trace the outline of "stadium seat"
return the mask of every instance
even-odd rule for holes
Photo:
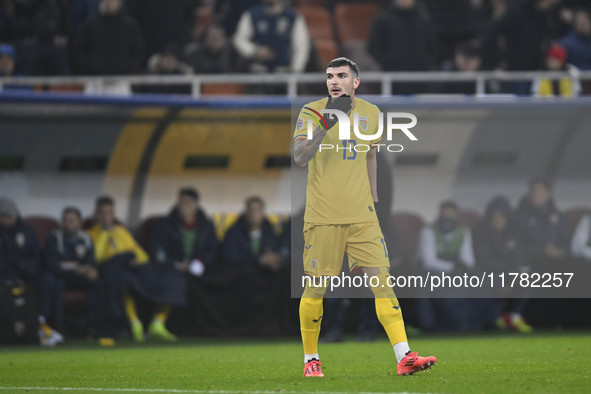
[[[421,217],[413,213],[403,212],[399,213],[394,213],[391,218],[391,222],[394,229],[394,234],[403,259],[407,260],[411,260],[415,254],[419,236],[422,228],[424,227],[424,222]]]
[[[244,85],[240,84],[202,84],[202,95],[240,95],[244,94]]]
[[[70,84],[66,84],[64,85],[50,85],[49,88],[50,91],[71,92],[83,92],[85,88],[84,85]]]
[[[222,241],[227,231],[236,221],[239,217],[239,214],[235,213],[225,213],[217,212],[212,215],[212,219],[216,230],[216,234],[218,238],[218,240]]]
[[[338,38],[341,43],[348,41],[361,41],[365,42],[368,38],[370,29],[374,19],[378,11],[378,5],[369,3],[363,4],[338,4],[335,8],[335,21]]]
[[[571,208],[564,212],[564,216],[566,224],[568,228],[569,234],[569,239],[571,239],[578,224],[582,216],[590,212],[591,212],[591,208],[578,207],[576,208]]]
[[[472,211],[460,211],[459,216],[459,222],[463,225],[468,227],[471,228],[478,223],[480,219],[480,215],[478,212]]]
[[[324,7],[324,0],[295,0],[295,5],[299,7],[304,6],[320,7]]]
[[[149,251],[150,249],[150,244],[152,237],[152,232],[157,221],[164,219],[166,217],[158,215],[154,215],[156,216],[151,216],[142,221],[138,228],[137,233],[137,240],[139,244],[144,250]]]
[[[34,231],[38,240],[40,247],[43,248],[45,244],[47,238],[53,230],[59,228],[59,224],[57,220],[51,217],[43,216],[31,216],[23,219],[23,221],[26,225],[31,227]]]
[[[333,27],[330,14],[324,7],[306,6],[301,6],[296,9],[304,17],[309,33],[310,37],[315,40],[323,39],[334,40]]]
[[[338,57],[338,48],[336,42],[332,39],[315,39],[314,42],[319,56],[323,66],[327,65],[330,61]]]

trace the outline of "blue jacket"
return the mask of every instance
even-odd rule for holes
[[[473,247],[477,265],[484,271],[502,271],[512,269],[514,270],[525,263],[523,252],[523,246],[515,220],[514,216],[508,201],[505,197],[496,197],[488,204],[485,217],[477,224],[473,230]],[[501,233],[494,230],[490,224],[492,213],[497,210],[502,212],[509,218],[506,229]]]
[[[227,232],[224,241],[222,253],[223,261],[227,263],[239,265],[249,265],[258,266],[260,256],[269,250],[273,251],[277,251],[278,240],[271,223],[265,219],[262,224],[262,232],[259,251],[256,255],[252,253],[248,222],[243,214],[231,228]]]
[[[560,44],[566,48],[568,56],[567,58],[567,62],[582,70],[591,70],[591,37],[582,37],[573,30],[559,42]]]
[[[11,280],[13,281],[30,279],[41,272],[41,268],[40,250],[36,236],[33,230],[24,224],[19,217],[15,226],[11,228],[6,228],[0,227],[0,280]]]
[[[540,208],[533,207],[527,198],[523,198],[516,211],[516,218],[519,232],[522,238],[525,257],[530,260],[543,257],[546,246],[551,243],[565,252],[569,250],[569,240],[568,229],[563,216],[555,206],[554,202],[551,199],[544,207]]]
[[[71,272],[62,269],[60,265],[62,261],[73,261],[83,264],[89,264],[96,267],[94,248],[91,238],[86,232],[80,231],[72,237],[67,237],[62,230],[56,230],[47,238],[45,250],[45,261],[47,269],[55,278],[63,278]]]
[[[182,231],[181,233],[181,221],[178,210],[174,208],[169,215],[169,216],[157,222],[152,233],[150,254],[152,262],[172,264],[176,262],[181,262],[185,260]],[[215,261],[217,248],[217,239],[215,229],[213,223],[205,214],[201,209],[197,214],[197,235],[193,249],[193,259],[197,259],[207,266],[212,264]]]
[[[251,16],[254,29],[254,43],[259,46],[265,45],[270,47],[276,51],[277,58],[264,64],[272,71],[276,66],[289,66],[291,62],[291,36],[296,17],[295,11],[289,7],[285,7],[280,15],[277,16],[268,14],[264,5],[258,5],[249,9]]]

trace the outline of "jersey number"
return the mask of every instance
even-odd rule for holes
[[[355,150],[356,144],[356,140],[343,140],[342,143],[345,149],[343,151],[343,160],[353,160],[355,159],[357,155],[357,151]],[[351,151],[349,151],[348,146],[350,142],[352,145]],[[353,154],[350,156],[346,155],[349,153]]]

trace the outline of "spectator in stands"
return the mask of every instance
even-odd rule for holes
[[[307,28],[303,17],[294,9],[284,4],[284,0],[264,0],[263,4],[252,7],[243,13],[238,24],[237,30],[233,38],[233,44],[240,56],[249,63],[247,67],[250,72],[258,73],[273,72],[283,72],[298,73],[303,72],[307,64],[310,50],[310,42]]]
[[[16,36],[16,29],[14,17],[14,6],[12,0],[0,0],[0,43],[13,43]]]
[[[421,231],[418,246],[418,255],[424,270],[429,272],[433,275],[440,275],[444,273],[448,275],[460,275],[472,271],[475,267],[475,261],[472,243],[472,237],[470,229],[458,223],[459,209],[456,203],[452,201],[445,201],[440,205],[439,216],[435,223],[427,226]],[[437,330],[468,330],[475,329],[479,323],[475,317],[474,305],[470,299],[452,298],[419,298],[421,328],[428,331]],[[453,297],[459,294],[452,289],[448,289],[447,296]]]
[[[159,51],[167,44],[173,43],[180,47],[184,47],[187,43],[189,39],[191,31],[195,21],[195,13],[194,0],[128,0],[128,9],[130,13],[138,22],[146,44],[146,59]]]
[[[183,273],[189,273],[195,276],[202,276],[208,266],[212,265],[215,261],[217,246],[217,239],[214,225],[201,208],[199,194],[194,188],[187,187],[180,190],[177,203],[166,219],[161,220],[157,223],[153,232],[151,245],[152,249],[151,255],[154,262],[166,265],[170,268]]]
[[[95,75],[125,75],[141,72],[143,62],[144,44],[140,29],[134,19],[122,13],[122,0],[101,0],[99,7],[99,13],[84,23],[74,47],[75,57],[80,73]]]
[[[550,23],[550,11],[558,0],[520,0],[514,2],[507,12],[496,24],[489,34],[493,36],[488,38],[488,42],[498,44],[497,36],[503,36],[505,45],[505,60],[506,66],[509,71],[531,71],[543,69],[543,58],[548,46],[551,32]],[[511,84],[511,89],[513,93],[521,95],[529,95],[531,91],[531,83],[518,81]],[[502,59],[497,59],[496,64],[500,63]]]
[[[569,63],[581,70],[591,70],[591,17],[589,11],[585,9],[578,9],[574,15],[574,26],[570,33],[559,42],[566,50],[568,54],[567,59],[568,63]]]
[[[573,256],[587,260],[591,262],[591,213],[587,213],[581,217],[577,226],[574,233],[571,243],[571,252]]]
[[[454,56],[454,49],[461,43],[474,39],[477,35],[481,27],[478,22],[477,15],[477,11],[473,4],[473,0],[426,0],[425,2],[434,27],[434,30],[438,38],[439,48],[439,60],[445,61],[452,60]]]
[[[434,67],[436,58],[436,38],[431,25],[427,16],[418,6],[415,0],[392,0],[390,7],[384,12],[378,14],[373,22],[368,40],[368,51],[377,61],[384,71],[428,71]],[[411,83],[413,84],[393,84],[393,93],[400,94],[410,94],[423,93],[426,88],[423,84]]]
[[[225,236],[222,253],[222,257],[224,262],[237,265],[248,265],[256,267],[263,267],[272,271],[276,271],[280,269],[282,265],[282,260],[281,256],[277,251],[277,238],[272,225],[265,217],[265,204],[261,197],[251,197],[246,200],[246,210],[232,227],[227,232]]]
[[[96,329],[98,322],[96,312],[98,311],[96,286],[98,281],[98,272],[95,260],[93,243],[89,235],[82,230],[82,218],[80,210],[74,207],[68,207],[63,210],[61,228],[53,232],[46,241],[45,254],[45,262],[48,270],[57,281],[59,298],[57,308],[58,320],[55,324],[59,327],[63,322],[64,299],[65,290],[89,291],[88,308],[89,324]]]
[[[520,235],[514,219],[509,201],[506,197],[498,196],[489,203],[486,209],[486,215],[475,227],[473,237],[474,253],[479,266],[484,272],[499,274],[503,272],[524,272],[525,262]],[[490,308],[486,311],[489,315],[484,317],[484,323],[488,324],[491,318],[496,318],[496,325],[503,330],[508,328],[517,331],[526,333],[532,331],[532,327],[527,324],[523,318],[522,314],[528,301],[529,289],[516,288],[509,294],[516,298],[506,300],[499,298],[495,300],[496,309],[490,312]]]
[[[180,60],[180,48],[175,44],[172,43],[165,46],[159,53],[152,55],[148,61],[147,72],[153,75],[189,75],[193,74],[193,69],[188,65],[184,63]],[[190,84],[159,84],[157,85],[146,85],[134,86],[134,92],[145,93],[172,94],[191,94],[192,88]]]
[[[215,0],[214,10],[215,16],[215,20],[222,23],[227,37],[232,37],[235,33],[239,21],[244,12],[250,8],[260,4],[261,0]]]
[[[0,77],[8,77],[16,75],[16,64],[17,54],[15,49],[12,45],[6,44],[0,44]]]
[[[480,70],[481,63],[480,46],[475,42],[463,44],[458,46],[456,50],[453,62],[448,62],[443,66],[441,71],[448,72],[452,71],[471,72],[475,72]],[[440,82],[435,84],[433,88],[433,93],[456,94],[461,94],[472,95],[476,93],[475,83],[470,81],[457,81],[455,82]]]
[[[562,215],[556,207],[551,194],[551,187],[545,179],[535,179],[530,182],[528,193],[521,201],[516,211],[516,217],[523,240],[523,246],[527,265],[534,266],[545,261],[556,261],[565,257],[570,245],[567,227]]]
[[[104,196],[97,199],[96,206],[96,215],[97,223],[87,231],[93,240],[95,247],[95,255],[102,283],[103,301],[104,307],[103,316],[107,316],[109,320],[104,323],[105,327],[100,331],[110,339],[118,335],[125,318],[124,308],[129,321],[134,339],[138,342],[144,342],[144,327],[137,314],[134,297],[131,296],[130,291],[159,305],[148,330],[151,336],[168,341],[176,341],[177,337],[166,329],[165,324],[170,311],[169,305],[174,304],[183,305],[185,301],[184,282],[173,276],[165,269],[154,264],[149,264],[149,256],[139,245],[125,227],[118,223],[115,217],[114,200],[108,196]],[[125,307],[122,305],[125,299]]]
[[[188,45],[185,50],[185,58],[188,64],[194,69],[195,73],[202,74],[227,73],[231,71],[231,48],[229,44],[223,28],[220,24],[213,23],[206,28],[201,34],[199,40]]]
[[[69,12],[66,0],[22,0],[14,3],[18,45],[22,63],[22,70],[25,75],[68,75],[70,71],[67,51],[69,31]]]
[[[39,331],[40,343],[46,346],[53,346],[64,341],[63,336],[49,326],[49,320],[55,320],[54,316],[57,292],[55,280],[48,273],[43,271],[39,244],[33,229],[25,225],[20,217],[17,206],[12,199],[0,197],[0,283],[9,283],[15,287],[20,286],[23,282],[27,285],[31,285],[37,295],[39,311],[39,321],[40,327]]]
[[[578,96],[581,90],[580,83],[572,78],[567,77],[556,80],[551,80],[547,78],[537,78],[534,82],[532,88],[532,94],[538,96],[558,96],[569,97]],[[567,71],[567,62],[566,64],[567,54],[565,48],[560,45],[554,44],[547,53],[546,62],[546,69],[549,71]]]
[[[101,0],[72,0],[72,18],[73,32],[74,36],[78,34],[84,23],[89,19],[97,14]],[[126,4],[128,0],[123,0],[123,9],[126,10]]]

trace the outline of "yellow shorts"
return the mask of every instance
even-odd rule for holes
[[[304,231],[305,247],[303,256],[304,272],[311,276],[335,276],[341,273],[344,254],[347,253],[351,273],[359,273],[362,267],[389,267],[388,251],[378,220],[360,223],[341,225],[332,225],[308,223],[304,223]]]

